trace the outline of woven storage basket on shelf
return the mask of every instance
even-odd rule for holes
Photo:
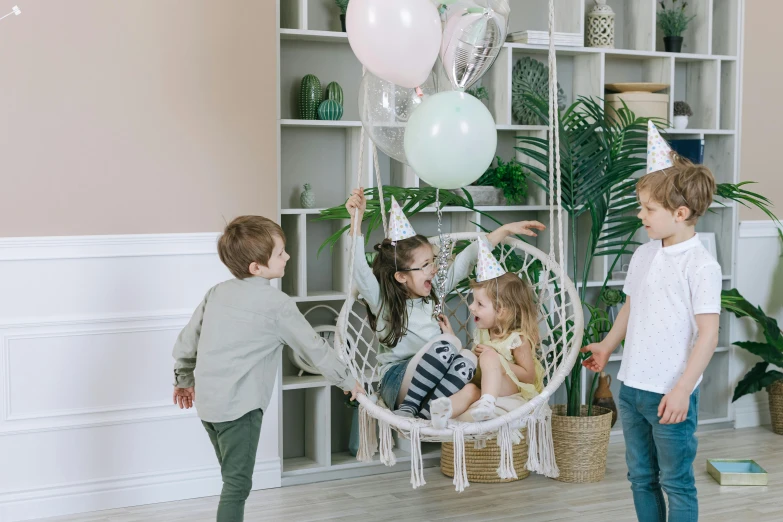
[[[605,474],[608,446],[611,427],[612,415],[611,410],[597,406],[593,406],[593,416],[587,416],[588,406],[581,406],[581,417],[566,417],[566,405],[558,405],[553,407],[552,428],[555,457],[560,473],[556,480],[564,482],[572,482],[581,483],[602,481]]]
[[[488,440],[484,449],[476,449],[471,441],[465,444],[465,459],[467,474],[469,482],[484,483],[492,483],[511,482],[526,478],[530,473],[525,467],[528,455],[527,430],[522,428],[523,440],[518,444],[513,446],[513,458],[517,479],[501,479],[498,475],[498,468],[500,464],[500,449],[495,440]],[[454,448],[453,443],[443,442],[441,453],[441,472],[448,477],[454,477]]]
[[[783,435],[783,381],[777,381],[767,387],[767,389],[769,396],[769,404],[771,417],[771,421],[773,430],[775,434]]]

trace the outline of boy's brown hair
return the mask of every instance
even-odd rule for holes
[[[243,279],[253,276],[248,269],[254,261],[266,267],[274,248],[274,237],[279,236],[285,245],[285,235],[281,227],[270,219],[260,216],[247,215],[235,218],[226,227],[218,242],[218,252],[220,259],[233,275],[239,279]]]
[[[690,211],[690,215],[685,222],[689,225],[695,225],[699,217],[705,214],[712,202],[716,187],[715,180],[710,170],[705,165],[695,165],[686,158],[673,153],[673,166],[669,168],[648,174],[639,179],[636,185],[637,198],[642,191],[648,191],[651,200],[659,204],[672,213],[679,207],[687,207]]]
[[[538,325],[539,317],[535,294],[529,282],[514,273],[508,272],[496,278],[481,282],[471,280],[470,285],[471,289],[484,288],[497,313],[497,324],[490,333],[505,339],[509,334],[516,331],[523,332],[536,349],[540,341]]]

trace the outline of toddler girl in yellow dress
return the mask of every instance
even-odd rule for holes
[[[498,397],[514,396],[528,401],[542,391],[545,370],[535,354],[539,344],[538,311],[533,290],[527,281],[512,273],[506,273],[494,257],[488,244],[480,240],[476,280],[471,282],[473,301],[469,308],[476,325],[474,353],[478,356],[478,369],[472,383],[481,388],[481,397],[469,410],[474,421],[487,420],[495,416],[495,402]],[[463,412],[454,410],[453,405],[461,403],[455,396],[437,399],[431,402],[431,411],[433,426],[444,426],[449,418],[460,416]],[[470,393],[470,385],[457,393]]]

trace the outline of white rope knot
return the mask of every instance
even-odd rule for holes
[[[394,445],[391,426],[388,422],[381,420],[380,423],[380,459],[381,463],[387,466],[394,466],[396,463],[396,457],[393,451]]]
[[[498,432],[497,443],[500,448],[500,462],[497,471],[500,478],[504,480],[515,479],[519,478],[514,468],[513,455],[513,436],[512,431],[516,431],[507,423],[502,426]]]
[[[364,407],[359,405],[359,421],[360,439],[359,450],[357,453],[357,459],[361,462],[371,462],[378,449],[378,440],[376,437],[376,419],[370,415]]]
[[[469,485],[466,466],[465,451],[465,437],[464,433],[465,425],[461,423],[455,426],[453,432],[453,444],[454,448],[453,455],[454,460],[453,467],[454,476],[453,483],[457,492],[463,492]]]
[[[556,463],[551,424],[551,409],[545,401],[530,414],[527,420],[528,441],[529,445],[526,467],[529,471],[539,473],[551,478],[559,477],[559,469]]]
[[[411,421],[410,437],[411,449],[411,486],[415,489],[426,484],[423,474],[423,459],[421,451],[421,436],[420,432],[421,428],[421,423],[415,419]]]

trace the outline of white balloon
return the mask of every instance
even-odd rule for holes
[[[468,185],[480,177],[491,164],[497,150],[497,132],[494,119],[483,103],[467,93],[456,91],[448,91],[429,96],[409,119],[404,142],[408,163],[421,179],[433,186],[443,189],[455,189]]]
[[[432,75],[420,86],[421,96],[416,89],[399,86],[375,76],[371,71],[367,70],[364,75],[360,84],[358,102],[360,118],[365,129],[376,146],[390,157],[403,163],[407,163],[404,147],[404,139],[407,123],[410,117],[428,96],[436,93],[435,81]]]
[[[425,82],[437,58],[441,43],[442,31],[440,16],[436,7],[430,2],[423,0],[351,0],[346,15],[346,28],[350,46],[361,63],[378,77],[403,87],[414,88]]]

